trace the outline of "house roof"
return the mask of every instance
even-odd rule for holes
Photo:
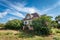
[[[34,18],[39,17],[38,13],[33,13],[31,14],[27,14],[26,17],[22,20],[29,20],[33,19]],[[29,16],[31,17],[28,19],[27,18]]]
[[[34,17],[38,17],[40,16],[36,13],[34,13],[30,15],[33,15],[33,19]]]

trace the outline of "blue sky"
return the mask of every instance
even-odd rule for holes
[[[0,23],[4,23],[8,21],[8,20],[19,19],[20,20],[24,18],[27,13],[31,13],[29,14],[36,12],[40,14],[40,15],[45,14],[50,15],[48,16],[53,16],[53,20],[56,16],[60,15],[60,0],[0,0]]]

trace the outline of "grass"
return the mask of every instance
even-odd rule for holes
[[[19,31],[21,32],[14,34],[19,38],[31,38],[35,36],[33,33],[23,31]]]
[[[34,35],[30,33],[31,34],[23,32],[14,30],[0,30],[0,40],[60,40],[60,30],[55,28],[52,28],[52,32],[53,30],[52,35],[46,36],[42,37],[44,36],[40,36]]]
[[[57,37],[52,38],[55,40],[60,40],[60,37],[57,36]]]
[[[0,40],[44,40],[45,39],[46,40],[47,39],[47,40],[50,39],[49,37],[36,36],[37,35],[27,34],[23,32],[18,32],[13,30],[0,30]],[[48,38],[48,39],[47,38]]]

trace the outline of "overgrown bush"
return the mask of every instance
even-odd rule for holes
[[[52,27],[57,28],[58,27],[58,23],[56,21],[52,21],[51,24]]]
[[[0,22],[0,27],[4,27],[6,25],[1,23]]]
[[[60,40],[60,37],[55,37],[52,39],[56,40]]]
[[[60,30],[56,30],[56,33],[60,33]]]
[[[22,24],[22,21],[20,20],[14,19],[16,20],[11,20],[6,23],[5,28],[8,29],[17,29],[17,30],[21,28]]]
[[[43,34],[46,35],[50,34],[51,30],[50,32],[50,28],[46,27],[42,27],[40,31],[43,36]]]
[[[60,24],[59,23],[57,28],[60,28]]]
[[[60,19],[60,15],[59,15],[55,17],[55,21],[56,20],[58,24],[58,28],[60,28],[60,22],[59,24]]]
[[[34,30],[36,34],[49,35],[51,32],[51,17],[49,16],[43,15],[39,18],[37,18],[32,21],[32,25],[34,28]]]

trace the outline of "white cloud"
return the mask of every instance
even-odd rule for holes
[[[8,20],[19,19],[16,17],[9,17]]]
[[[5,1],[5,3],[9,5],[10,7],[10,9],[14,9],[15,11],[19,11],[29,13],[33,13],[38,11],[38,9],[34,7],[26,7],[24,6],[28,3],[22,3],[16,2],[13,4],[10,2],[6,0]]]
[[[24,18],[24,17],[21,13],[14,11],[12,11],[8,9],[5,11],[0,13],[0,18],[1,18],[5,17],[8,13],[12,15]]]
[[[47,15],[54,17],[51,19],[55,20],[55,17],[60,14],[60,13],[55,14],[57,13],[50,13],[48,12],[58,7],[59,5],[60,7],[60,0],[58,0],[55,4],[49,7],[44,10],[43,9],[43,13],[47,13]]]
[[[18,11],[29,13],[33,13],[37,11],[37,9],[33,7],[25,7],[25,5],[20,3],[16,4],[17,5],[10,4],[12,8],[16,9]]]
[[[44,10],[43,11],[43,12],[47,12],[51,10],[56,8],[56,7],[60,6],[60,0],[57,1],[59,2],[57,2],[52,6],[51,7]]]
[[[26,7],[28,8],[24,8],[23,12],[24,11],[28,13],[33,13],[37,11],[37,9],[35,8],[30,8]]]
[[[8,9],[3,12],[0,12],[0,18],[2,18],[7,15],[9,10]]]
[[[18,17],[24,18],[24,14],[23,16],[21,13],[15,11],[11,12],[13,11],[10,11],[10,14],[14,15]]]
[[[13,5],[12,3],[6,0],[2,1],[5,2],[7,5],[4,5],[4,4],[0,3],[2,5],[8,8],[9,8],[9,13],[16,16],[24,18],[24,15],[21,13],[19,12],[34,13],[34,12],[37,12],[40,13],[39,10],[33,7],[25,7],[26,4],[25,3],[14,3]],[[7,6],[7,5],[9,5]],[[5,14],[6,15],[6,14]]]
[[[16,16],[24,18],[24,15],[12,7],[5,5],[1,3],[0,4],[3,5],[3,6],[8,8],[10,9],[1,13],[0,14],[0,18],[2,18],[8,14],[9,13]],[[7,1],[6,0],[6,2],[7,2]],[[8,2],[8,4],[9,4],[9,3]],[[11,5],[12,5],[12,4],[11,3]]]

